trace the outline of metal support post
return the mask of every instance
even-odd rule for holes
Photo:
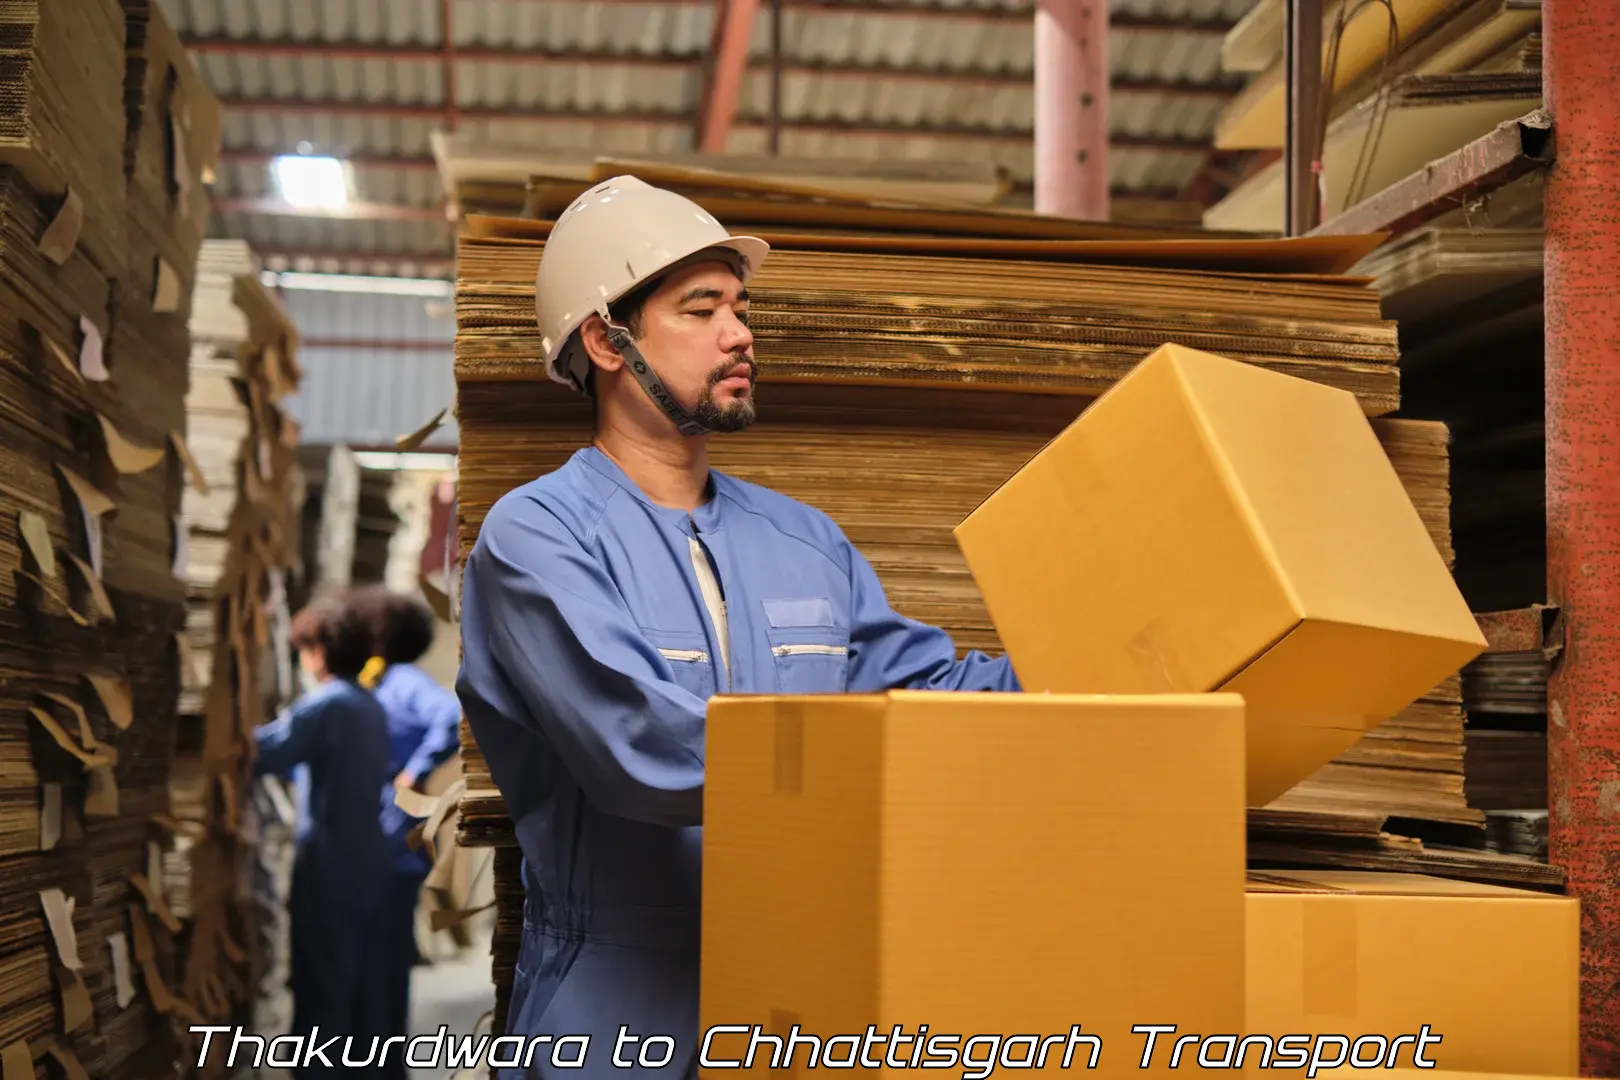
[[[1320,179],[1317,168],[1320,152],[1323,81],[1323,25],[1322,0],[1287,0],[1285,33],[1286,105],[1285,167],[1286,231],[1291,237],[1307,234],[1319,223]]]
[[[1109,0],[1037,0],[1035,23],[1035,205],[1037,212],[1098,221],[1109,220],[1110,169],[1109,156],[1109,99],[1110,77],[1108,50]]]
[[[1545,188],[1545,406],[1548,597],[1561,611],[1566,635],[1548,687],[1550,857],[1566,870],[1570,890],[1581,902],[1581,1069],[1584,1076],[1620,1076],[1620,748],[1620,108],[1620,4],[1609,0],[1544,0],[1544,93],[1557,149]]]

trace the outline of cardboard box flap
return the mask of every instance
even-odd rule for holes
[[[1179,374],[1261,542],[1282,569],[1288,589],[1307,618],[1379,628],[1485,648],[1485,642],[1428,531],[1354,396],[1342,390],[1175,345],[1162,351]]]

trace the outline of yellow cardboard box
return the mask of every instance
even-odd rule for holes
[[[1288,790],[1483,651],[1486,642],[1367,420],[1350,393],[1254,366],[1168,344],[1145,359],[968,516],[954,533],[1026,691],[1121,694],[1227,690],[1245,697],[1248,732],[1248,803],[1261,806]]]
[[[1091,1075],[1141,1077],[1131,1025],[1167,1021],[1200,1030],[1237,1031],[1243,1022],[1245,844],[1242,702],[1233,695],[1117,697],[892,691],[883,695],[719,697],[710,702],[707,731],[701,977],[701,1065],[707,1075],[728,1075],[737,1062],[759,1070],[787,1063],[787,1047],[759,1037],[815,1036],[822,1045],[795,1044],[793,1067],[803,1070],[816,1049],[818,1069],[858,1052],[957,1077],[979,1075],[985,1057],[1086,1071],[1096,1037],[1104,1051]],[[861,1047],[870,1025],[882,1041]]]
[[[1412,1068],[1421,1036],[1423,1061],[1448,1070],[1569,1076],[1578,1075],[1579,904],[1571,897],[1410,874],[1334,871],[1285,871],[1280,891],[1250,891],[1247,897],[1247,1033],[1279,1037],[1295,1033],[1342,1036],[1337,1044],[1322,1043],[1321,1064],[1367,1064],[1382,1056],[1383,1065]],[[1242,1062],[1246,1069],[1259,1063],[1257,1043]],[[1280,1075],[1276,1067],[1250,1074]]]

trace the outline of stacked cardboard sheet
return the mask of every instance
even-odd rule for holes
[[[189,885],[189,917],[204,939],[188,957],[185,985],[218,1008],[252,1008],[265,971],[285,967],[285,927],[265,924],[254,898],[241,888],[258,866],[257,834],[248,832],[251,733],[295,693],[287,666],[286,572],[298,548],[296,431],[278,404],[298,384],[297,331],[259,279],[252,255],[238,242],[208,241],[198,265],[200,290],[191,318],[192,393],[188,401],[188,438],[200,482],[187,495],[182,518],[189,546],[186,570],[188,612],[186,640],[191,667],[182,706],[182,724],[188,739],[177,754],[172,786],[174,813],[198,839],[184,850],[177,876]]]
[[[124,19],[117,0],[86,0],[74,3],[54,3],[49,0],[13,0],[0,9],[0,163],[16,169],[60,219],[59,234],[70,248],[79,239],[95,267],[111,279],[122,275],[126,259],[126,198],[120,154],[125,125],[120,99],[125,45]]]
[[[170,325],[186,328],[199,250],[206,228],[209,202],[207,188],[215,175],[220,137],[220,110],[160,9],[142,4],[127,5],[129,48],[125,68],[125,106],[128,114],[123,163],[129,183],[129,261],[120,288],[130,301],[154,312],[178,316]]]
[[[1560,650],[1556,610],[1539,604],[1529,608],[1494,612],[1480,616],[1492,647],[1462,671],[1462,685],[1471,720],[1466,746],[1469,802],[1487,812],[1487,833],[1492,845],[1504,850],[1544,851],[1548,793],[1547,726],[1547,685],[1552,662]]]
[[[63,1070],[133,1078],[166,1073],[181,1050],[176,1025],[201,1019],[178,965],[182,926],[171,911],[165,854],[175,835],[168,784],[176,742],[183,606],[175,530],[188,458],[184,442],[188,349],[183,322],[125,288],[136,260],[125,207],[152,192],[125,177],[124,23],[116,4],[11,4],[0,16],[7,31],[0,122],[9,134],[0,176],[0,496],[0,761],[0,901],[7,912],[0,1031],[9,1062],[54,1056]],[[157,213],[165,198],[160,190],[148,205]]]
[[[1096,397],[1157,345],[1172,340],[1352,391],[1370,416],[1392,411],[1398,403],[1396,329],[1380,316],[1377,296],[1359,279],[1333,276],[1371,249],[1366,238],[1289,243],[1273,251],[1294,273],[1265,272],[1265,249],[1255,242],[1135,244],[1078,240],[1059,245],[1038,241],[859,241],[881,252],[811,250],[806,238],[764,233],[777,248],[751,283],[752,328],[767,363],[761,377],[773,380],[835,380],[872,385],[960,386]],[[457,366],[463,382],[524,378],[542,349],[532,315],[533,283],[545,225],[472,218],[459,253]],[[1200,269],[1225,263],[1260,268],[1250,273]],[[1159,265],[1114,265],[1133,257]]]

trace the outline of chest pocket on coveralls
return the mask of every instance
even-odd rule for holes
[[[762,601],[767,623],[767,632],[781,693],[789,694],[840,693],[846,690],[848,674],[849,628],[836,617],[830,599],[823,597],[768,599]]]
[[[677,685],[705,701],[718,692],[717,658],[711,655],[706,637],[703,633],[692,631],[661,631],[641,628],[649,643],[659,651],[671,668]]]

